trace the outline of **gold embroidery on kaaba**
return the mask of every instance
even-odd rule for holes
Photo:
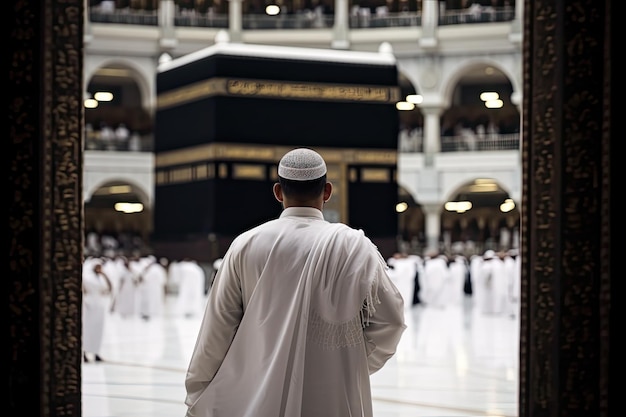
[[[195,178],[199,180],[211,178],[212,174],[210,168],[212,167],[208,164],[202,164],[204,165],[200,165],[195,168],[196,172],[195,174]]]
[[[168,171],[157,171],[155,180],[157,185],[163,185],[168,183]]]
[[[390,173],[388,169],[381,169],[365,168],[361,170],[361,182],[390,182]]]
[[[350,182],[356,182],[358,179],[357,174],[357,170],[353,168],[350,168],[349,173],[349,178]]]
[[[226,94],[226,83],[227,79],[223,78],[215,78],[190,84],[184,87],[159,94],[157,98],[157,109],[167,108],[213,96]]]
[[[219,164],[218,169],[218,174],[219,178],[227,178],[228,174],[228,168],[226,164],[222,163],[223,164]]]
[[[400,100],[400,88],[393,86],[365,85],[335,84],[323,84],[319,83],[227,78],[216,77],[207,80],[195,83],[159,94],[157,98],[157,109],[164,109],[215,96],[233,96],[303,100],[377,103],[394,103]]]
[[[216,158],[231,159],[257,159],[264,160],[274,158],[274,149],[249,146],[216,146],[214,154]]]
[[[377,152],[362,152],[358,151],[354,153],[354,157],[353,161],[359,163],[376,163],[395,164],[397,160],[397,152],[393,151],[387,152],[375,151]]]
[[[179,167],[181,168],[174,169],[170,171],[170,176],[171,182],[188,182],[192,180],[192,171],[191,167]]]
[[[200,145],[176,150],[159,152],[155,156],[155,167],[162,167],[176,165],[187,164],[189,163],[214,159],[214,151],[212,147],[208,145]]]
[[[237,164],[233,164],[233,179],[246,179],[265,180],[265,166],[261,165]]]

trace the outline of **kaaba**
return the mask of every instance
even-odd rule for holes
[[[278,161],[283,154],[296,147],[310,147],[319,152],[328,163],[328,178],[334,185],[334,195],[324,208],[324,217],[330,221],[342,222],[365,231],[386,256],[394,251],[397,232],[397,142],[399,122],[396,104],[400,99],[396,62],[393,54],[229,43],[219,43],[160,65],[156,77],[157,99],[154,134],[155,168],[155,191],[152,244],[156,254],[174,259],[190,256],[202,261],[210,261],[223,255],[233,238],[240,233],[263,222],[279,216],[282,207],[272,194]]]

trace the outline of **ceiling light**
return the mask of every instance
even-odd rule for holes
[[[418,94],[412,94],[406,96],[406,101],[410,103],[417,104],[421,104],[423,101],[423,96]]]
[[[493,100],[498,100],[499,98],[499,94],[496,92],[482,92],[480,95],[480,99],[485,102]]]
[[[93,109],[98,107],[98,101],[92,98],[89,98],[84,100],[84,107],[89,109]]]
[[[444,208],[448,211],[454,211],[458,213],[462,213],[467,211],[471,209],[473,204],[469,201],[451,201],[444,204]]]
[[[502,108],[503,106],[503,101],[498,99],[499,100],[491,100],[485,101],[485,106],[488,108]]]
[[[396,205],[396,211],[397,213],[401,213],[407,210],[408,208],[408,204],[405,202],[401,202]]]
[[[266,6],[265,12],[267,15],[274,16],[279,14],[280,12],[280,7],[274,4]]]
[[[495,183],[476,183],[474,184],[473,184],[468,187],[470,192],[474,192],[478,193],[483,192],[493,192],[498,191],[498,185]]]
[[[115,185],[117,186],[112,186],[108,187],[108,193],[111,194],[121,194],[130,193],[132,188],[128,185]]]
[[[396,105],[397,110],[403,111],[407,111],[414,110],[415,108],[415,104],[405,101],[400,101],[402,102],[397,102]]]
[[[500,206],[500,211],[504,213],[505,213],[509,212],[515,208],[515,204],[513,200],[509,198],[510,199],[506,199]]]
[[[143,204],[139,203],[118,202],[114,205],[115,210],[121,212],[129,214],[131,213],[135,213],[143,211]]]
[[[113,100],[113,94],[110,92],[96,92],[94,95],[94,97],[97,101],[108,102]]]

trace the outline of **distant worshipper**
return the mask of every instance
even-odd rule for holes
[[[324,219],[322,210],[332,193],[332,184],[327,181],[326,163],[318,152],[305,148],[297,148],[285,154],[278,164],[278,182],[273,185],[274,197],[284,206],[280,216],[245,232],[235,238],[223,258],[209,293],[204,316],[185,379],[187,417],[225,416],[318,417],[373,416],[370,375],[382,368],[394,354],[405,328],[403,298],[388,275],[388,268],[377,248],[363,232],[341,223],[331,223]]]

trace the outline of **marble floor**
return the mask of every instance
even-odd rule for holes
[[[474,311],[470,297],[460,309],[436,310],[418,305],[406,310],[407,328],[396,354],[381,370],[371,376],[375,417],[518,417],[518,380],[519,320],[508,316],[486,316]],[[201,319],[178,317],[172,314],[173,296],[168,296],[166,314],[163,318],[144,321],[139,318],[124,319],[115,315],[109,316],[106,324],[104,345],[101,355],[105,361],[82,363],[82,417],[183,417],[186,410],[184,403],[184,377]]]

